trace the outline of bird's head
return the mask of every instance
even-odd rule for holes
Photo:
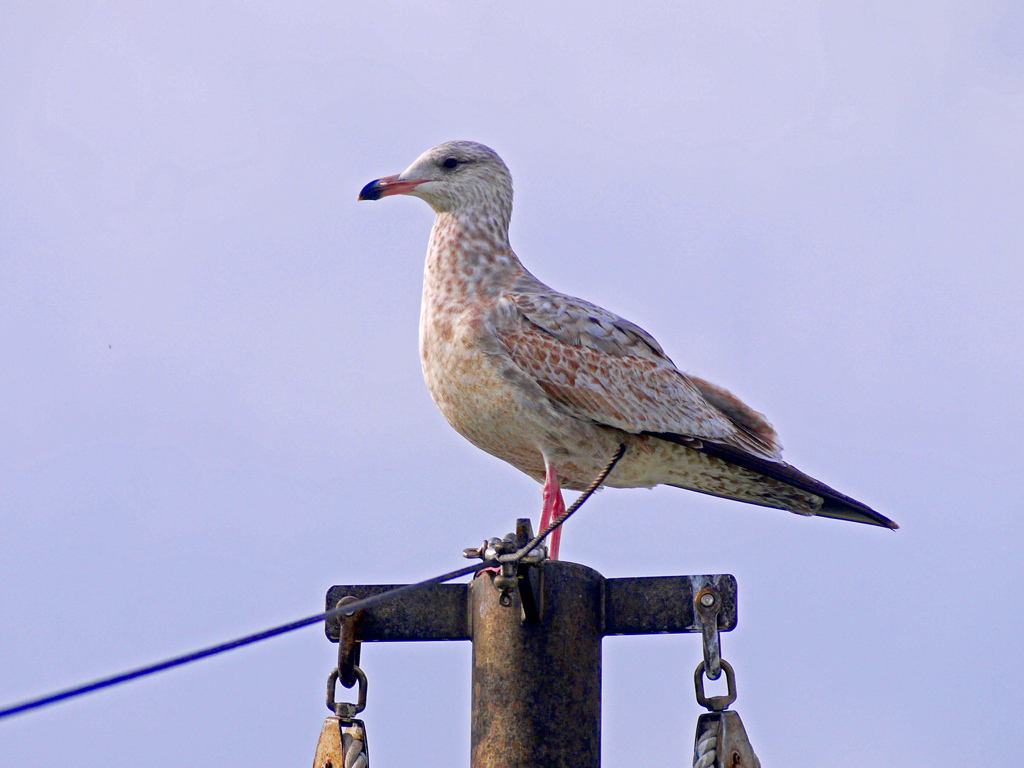
[[[500,215],[507,221],[511,212],[513,191],[511,175],[501,158],[491,149],[481,144],[469,141],[451,141],[439,145],[422,154],[410,167],[400,174],[381,178],[367,184],[359,194],[359,200],[376,200],[389,195],[406,194],[422,198],[438,213],[481,208]]]

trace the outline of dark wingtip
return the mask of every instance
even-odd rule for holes
[[[864,505],[859,515],[848,517],[837,515],[835,516],[844,519],[885,528],[894,531],[899,529],[899,525],[894,521],[883,515]],[[817,513],[823,516],[829,516],[828,505],[828,501],[826,498],[826,511]],[[861,502],[855,502],[859,505]]]
[[[358,200],[376,200],[380,199],[381,193],[381,187],[378,179],[366,184],[359,193]]]
[[[759,457],[732,446],[705,440],[696,441],[691,437],[669,433],[646,433],[658,438],[685,446],[779,481],[823,498],[823,506],[814,513],[818,516],[866,524],[895,530],[899,528],[898,524],[859,501],[843,494],[787,464],[782,464]]]

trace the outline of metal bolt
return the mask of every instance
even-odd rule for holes
[[[709,608],[713,606],[715,602],[715,596],[710,593],[704,593],[700,598],[701,603],[705,608]]]

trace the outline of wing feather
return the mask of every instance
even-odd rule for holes
[[[685,437],[715,440],[770,460],[779,460],[780,447],[771,426],[758,414],[725,390],[679,372],[657,342],[645,330],[591,303],[547,291],[543,292],[510,294],[501,300],[496,334],[515,364],[534,379],[552,400],[575,417],[633,433],[669,433]]]

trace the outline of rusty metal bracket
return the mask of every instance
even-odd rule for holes
[[[701,624],[704,665],[707,677],[712,680],[717,680],[721,674],[720,635],[719,636],[718,618],[722,605],[722,599],[718,591],[711,587],[706,587],[696,594],[694,600],[694,608],[700,619]]]
[[[533,565],[527,565],[519,567],[517,578],[517,587],[521,602],[522,620],[524,624],[539,624],[543,615],[543,583],[544,573],[543,569]]]
[[[712,588],[718,593],[721,603],[717,624],[719,632],[731,631],[737,624],[737,582],[730,574],[616,578],[603,579],[601,610],[603,617],[603,636],[691,633],[703,632],[703,625],[694,605],[694,596],[702,590]],[[410,592],[395,600],[381,603],[366,611],[359,621],[358,636],[361,642],[468,640],[472,638],[467,584],[441,584]],[[403,585],[339,585],[329,588],[326,597],[326,607],[332,610],[345,595],[360,598],[381,594]],[[551,575],[580,566],[562,561],[547,561],[531,570],[540,572],[529,577],[538,581],[534,591],[538,608],[545,606],[545,593],[550,591],[546,582]],[[325,621],[325,633],[332,642],[338,642],[340,622],[336,616]]]
[[[352,613],[344,613],[339,620],[339,641],[337,669],[339,673],[339,677],[344,687],[351,688],[357,683],[357,677],[355,671],[360,661],[360,652],[361,646],[357,636],[357,627],[363,611],[356,611]],[[345,605],[356,601],[355,597],[349,595],[340,599],[334,607],[339,608]]]
[[[527,624],[539,624],[543,615],[543,570],[540,566],[547,555],[546,548],[538,546],[538,550],[516,564],[517,588],[521,603],[521,620]],[[516,552],[527,545],[535,537],[530,518],[518,518],[516,526]]]

